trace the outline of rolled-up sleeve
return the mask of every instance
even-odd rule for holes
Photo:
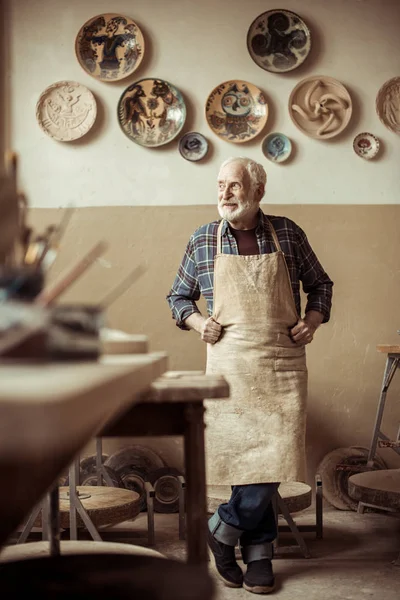
[[[333,291],[333,282],[325,271],[311,247],[306,235],[303,230],[299,227],[297,232],[298,240],[297,248],[299,253],[299,278],[302,282],[303,289],[307,296],[307,302],[305,312],[315,310],[323,314],[323,323],[328,322],[330,317]]]
[[[199,311],[196,302],[200,297],[200,292],[198,280],[196,263],[194,258],[193,237],[191,237],[187,245],[184,256],[180,265],[172,287],[166,298],[172,312],[172,316],[176,321],[176,325],[183,330],[190,330],[183,322],[192,314]]]

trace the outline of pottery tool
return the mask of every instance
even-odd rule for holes
[[[139,265],[125,278],[110,291],[103,299],[100,303],[100,306],[104,309],[109,307],[113,303],[138,280],[145,271],[144,265]]]
[[[60,278],[60,280],[50,287],[46,289],[36,298],[35,302],[44,306],[47,306],[53,302],[73,284],[106,250],[108,246],[105,241],[101,241],[92,248],[83,259],[80,260],[76,265]]]

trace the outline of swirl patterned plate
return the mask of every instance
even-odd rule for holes
[[[179,141],[179,150],[182,157],[189,161],[195,162],[200,160],[206,156],[208,149],[208,143],[205,137],[201,134],[197,132],[187,132]]]
[[[118,106],[118,116],[120,125],[123,131],[131,140],[140,145],[150,147],[157,147],[169,143],[178,135],[184,124],[186,117],[186,107],[183,97],[176,87],[167,81],[156,79],[141,79],[128,87],[121,96]]]
[[[348,126],[352,113],[352,102],[349,92],[338,80],[324,76],[311,76],[300,81],[292,91],[289,100],[289,113],[294,124],[305,134],[316,139],[323,140],[331,138],[339,134]]]
[[[91,128],[95,121],[97,113],[97,108],[95,99],[92,93],[84,86],[76,82],[70,81],[60,81],[49,86],[41,95],[37,103],[36,110],[36,117],[39,125],[44,132],[52,138],[56,140],[66,142],[78,139],[85,135]]]
[[[378,138],[372,134],[367,132],[364,132],[357,135],[354,139],[353,144],[353,148],[356,154],[361,157],[368,160],[374,158],[378,154],[380,147],[380,142]]]
[[[292,145],[290,139],[286,135],[276,132],[267,135],[264,139],[262,143],[262,150],[267,159],[271,160],[272,162],[281,163],[285,161],[290,157],[292,150]]]
[[[383,84],[383,85],[378,92],[376,99],[376,111],[381,122],[391,131],[397,134],[400,134],[400,77],[394,77]]]
[[[311,34],[306,24],[298,15],[288,10],[279,9],[268,11],[258,16],[249,27],[247,38],[247,45],[250,55],[257,65],[270,72],[281,73],[290,71],[300,66],[306,59],[311,49]]]
[[[268,107],[265,96],[261,90],[252,84],[241,80],[234,80],[222,83],[211,92],[206,103],[206,119],[212,131],[222,139],[235,143],[241,143],[251,140],[261,132],[267,122],[268,114]]]
[[[133,73],[141,63],[144,53],[144,40],[142,32],[136,23],[128,17],[113,13],[107,13],[93,17],[82,26],[77,35],[75,42],[75,50],[78,61],[84,70],[90,75],[102,81],[115,81],[123,79]]]

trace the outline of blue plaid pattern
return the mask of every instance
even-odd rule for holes
[[[307,296],[307,303],[305,311],[314,310],[321,312],[324,317],[323,322],[327,322],[330,317],[333,283],[322,267],[311,247],[303,230],[293,221],[285,217],[265,215],[260,209],[256,236],[260,254],[276,252],[268,221],[270,221],[275,230],[287,263],[296,306],[299,315],[301,314],[300,281]],[[196,302],[202,294],[206,301],[208,315],[212,315],[213,302],[214,259],[217,248],[217,232],[220,221],[215,221],[198,228],[190,238],[172,287],[167,296],[167,300],[178,327],[187,331],[184,321],[192,314],[199,311]],[[237,242],[231,233],[226,220],[222,229],[222,253],[238,255]]]

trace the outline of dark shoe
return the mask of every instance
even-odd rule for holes
[[[242,587],[243,579],[243,573],[235,558],[235,547],[224,544],[218,541],[209,530],[208,535],[208,545],[214,557],[217,571],[221,579],[222,579],[226,586],[234,588]]]
[[[243,586],[247,591],[258,594],[267,594],[273,591],[275,584],[275,578],[274,578],[271,560],[266,558],[265,559],[249,562],[247,566],[247,571],[244,577]]]

